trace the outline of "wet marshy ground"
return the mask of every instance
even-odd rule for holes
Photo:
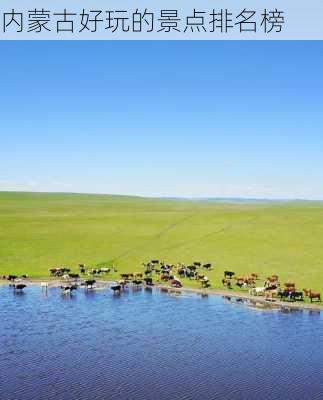
[[[0,287],[0,400],[14,400],[67,399],[71,400],[126,399],[231,399],[323,399],[323,315],[317,312],[278,310],[270,311],[250,307],[236,300],[214,296],[203,297],[197,294],[183,292],[170,294],[155,290],[130,290],[120,295],[113,295],[110,289],[87,291],[79,290],[71,296],[62,296],[59,290],[54,288],[45,293],[38,286],[29,285],[22,294],[14,294],[12,288]]]

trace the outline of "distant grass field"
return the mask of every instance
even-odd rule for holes
[[[173,200],[160,200],[121,196],[0,192],[0,274],[28,274],[33,277],[48,277],[48,268],[58,265],[68,265],[77,272],[79,262],[94,266],[102,264],[116,264],[119,272],[142,271],[142,263],[153,258],[162,259],[169,263],[201,261],[213,263],[214,269],[208,273],[213,288],[221,287],[220,281],[226,268],[240,275],[256,272],[260,274],[262,279],[271,274],[279,275],[281,282],[290,281],[296,282],[298,288],[308,287],[323,292],[323,203],[292,202],[279,203],[224,204]],[[191,285],[198,284],[193,282],[185,282]]]

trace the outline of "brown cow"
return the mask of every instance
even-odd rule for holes
[[[288,290],[295,290],[296,286],[295,283],[290,283],[288,282],[284,284],[285,288]]]
[[[227,278],[223,278],[222,281],[223,286],[225,286],[229,288],[231,288],[231,280]]]
[[[310,289],[303,289],[304,292],[306,296],[310,298],[311,304],[313,301],[313,299],[317,299],[317,301],[321,301],[321,294],[318,292],[314,292]]]
[[[182,285],[180,281],[176,279],[171,279],[170,282],[171,286],[174,287],[178,288],[182,287]]]
[[[271,283],[277,283],[278,281],[278,276],[274,275],[272,276],[270,276],[266,278],[267,281]]]

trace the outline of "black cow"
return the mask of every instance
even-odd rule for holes
[[[295,301],[297,297],[301,297],[300,296],[299,292],[292,291],[290,290],[285,290],[287,289],[280,291],[279,290],[278,295],[279,295],[281,300],[285,300],[289,299],[290,301],[294,300]]]
[[[92,289],[94,284],[96,283],[96,280],[92,279],[90,280],[86,280],[85,283],[86,288],[89,289],[89,288]]]
[[[17,291],[21,292],[26,286],[25,284],[16,284],[13,286],[15,291]]]
[[[193,270],[190,270],[186,272],[186,278],[187,276],[190,280],[191,279],[195,278],[196,274],[197,273]]]
[[[62,294],[70,294],[75,290],[77,290],[77,286],[75,285],[69,285],[65,286],[61,286],[61,288],[60,286]]]
[[[153,279],[149,277],[145,277],[147,278],[144,278],[144,280],[147,286],[149,286],[153,285]]]
[[[302,301],[303,299],[303,292],[299,291],[286,290],[286,289],[282,291],[279,291],[278,294],[279,295],[281,300],[285,299],[289,299],[291,301],[295,301],[297,300]]]
[[[80,277],[79,274],[73,273],[69,273],[69,277],[73,279],[78,279]]]
[[[296,301],[296,300],[303,301],[303,292],[299,291],[293,291],[295,292],[291,292],[290,297],[291,300]]]
[[[116,292],[120,293],[121,291],[122,286],[120,285],[114,285],[110,287],[113,292],[116,293]]]

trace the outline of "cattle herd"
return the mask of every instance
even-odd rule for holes
[[[71,273],[71,269],[70,268],[65,266],[61,267],[58,267],[50,268],[49,271],[50,276],[54,277],[73,278],[71,279],[80,278],[80,275],[99,275],[106,274],[112,271],[116,273],[116,269],[114,265],[111,267],[107,267],[105,266],[103,267],[87,268],[85,264],[79,264],[79,273]]]
[[[181,278],[187,278],[191,280],[195,280],[200,283],[202,288],[206,288],[211,286],[208,276],[207,277],[206,272],[212,270],[212,264],[209,263],[203,264],[200,262],[196,261],[189,265],[181,263],[176,264],[168,264],[163,261],[157,260],[152,260],[147,263],[143,263],[144,270],[144,274],[146,277],[151,275],[153,272],[156,274],[157,282],[168,282],[171,286],[176,287],[182,287]]]
[[[306,296],[311,302],[315,301],[321,301],[321,296],[319,292],[315,292],[310,289],[306,289],[300,290],[296,288],[296,283],[288,282],[281,284],[277,275],[272,275],[266,278],[263,286],[257,286],[258,274],[254,273],[244,276],[237,276],[236,278],[234,271],[224,271],[224,277],[222,281],[223,286],[232,289],[234,284],[241,289],[249,289],[249,294],[256,296],[262,295],[265,296],[266,300],[272,301],[275,297],[281,300],[298,301],[296,300],[303,301]]]
[[[212,269],[212,263],[203,263],[196,261],[191,264],[187,265],[183,263],[169,264],[162,260],[154,259],[150,261],[142,264],[143,268],[143,272],[120,273],[120,278],[113,284],[110,287],[113,292],[118,293],[122,292],[130,283],[135,289],[144,284],[149,287],[153,285],[154,279],[158,284],[166,283],[172,287],[178,288],[182,287],[182,278],[198,281],[202,288],[207,288],[211,286],[207,273]],[[272,275],[267,277],[262,285],[257,284],[260,279],[258,274],[254,272],[247,275],[238,275],[233,271],[229,270],[225,270],[221,282],[224,287],[228,289],[235,289],[233,288],[248,290],[250,295],[255,296],[265,296],[265,300],[272,301],[276,298],[286,301],[302,301],[306,296],[311,302],[316,301],[321,302],[321,293],[305,288],[298,290],[294,282],[288,282],[281,284],[277,275]],[[100,277],[112,272],[116,274],[117,270],[115,266],[88,267],[84,264],[79,264],[79,273],[71,272],[70,268],[65,266],[49,268],[49,276],[61,279],[61,290],[63,294],[70,294],[80,286],[90,289],[94,287],[96,281],[95,277]],[[28,277],[27,275],[8,275],[1,278],[7,279],[16,292],[21,292],[26,286],[25,282]],[[47,290],[49,284],[43,281],[41,285],[43,289]],[[88,279],[86,275],[90,276]]]

